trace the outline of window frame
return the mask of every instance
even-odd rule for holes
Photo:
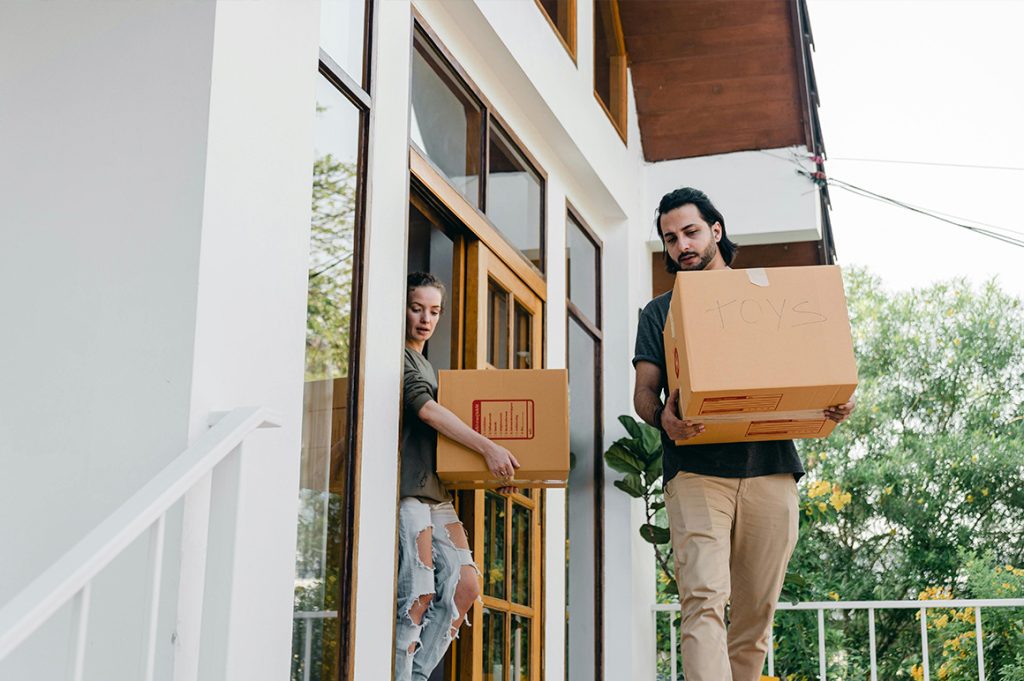
[[[557,18],[550,16],[540,0],[534,0],[537,6],[542,15],[547,21],[553,30],[556,36],[566,50],[573,62],[578,66],[577,55],[578,40],[577,39],[577,0],[556,0],[566,4],[568,16],[567,21],[567,27],[568,36],[563,35],[557,24]]]
[[[357,141],[356,196],[353,220],[353,256],[351,306],[349,328],[347,443],[348,459],[345,463],[340,531],[339,580],[337,598],[338,640],[337,681],[354,681],[355,622],[355,596],[356,586],[355,559],[359,542],[358,512],[359,496],[358,474],[361,456],[360,444],[363,421],[362,397],[364,393],[363,359],[365,355],[366,321],[364,313],[366,291],[367,251],[366,246],[369,155],[369,132],[373,123],[374,107],[370,94],[372,66],[377,59],[377,45],[373,38],[374,21],[380,0],[364,0],[365,4],[361,80],[361,84],[320,47],[316,78],[323,78],[357,109],[359,116],[359,136]]]
[[[571,366],[569,335],[572,323],[577,323],[594,343],[594,437],[595,446],[594,485],[594,566],[595,680],[599,681],[604,678],[604,597],[605,573],[603,557],[604,553],[604,466],[602,453],[604,444],[603,411],[603,333],[602,329],[603,303],[603,242],[568,200],[566,206],[566,239],[565,250],[567,258],[566,275],[566,322],[565,367]],[[592,321],[569,299],[569,230],[573,228],[573,222],[595,248],[595,298],[597,319]],[[568,643],[569,616],[566,620],[566,647]]]
[[[548,232],[546,204],[548,176],[545,170],[465,71],[418,11],[413,8],[413,27],[410,50],[416,50],[415,42],[418,38],[424,41],[450,70],[461,86],[481,104],[482,119],[480,172],[478,206],[473,206],[419,146],[410,139],[411,169],[415,177],[447,205],[473,233],[491,249],[544,299],[546,295],[546,272],[535,265],[486,215],[486,194],[489,169],[490,130],[494,124],[541,180],[540,263],[546,265]],[[450,197],[443,184],[453,189],[459,197]]]
[[[593,26],[594,50],[594,97],[606,114],[624,144],[628,144],[628,60],[618,0],[594,0]],[[597,66],[598,62],[597,45],[597,34],[603,16],[598,6],[602,4],[606,5],[611,13],[611,29],[609,37],[615,44],[615,52],[609,52],[610,61],[618,57],[622,63],[614,70],[609,62],[609,97],[612,101],[607,103],[601,98],[597,88]]]

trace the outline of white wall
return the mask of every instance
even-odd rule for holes
[[[653,213],[663,195],[679,187],[692,186],[705,191],[725,217],[728,236],[741,245],[749,245],[821,240],[820,200],[817,189],[810,179],[797,173],[798,168],[811,172],[815,170],[814,164],[806,158],[811,155],[805,147],[789,147],[769,150],[739,152],[687,159],[664,161],[646,165],[644,171],[646,204]],[[656,232],[649,239],[658,240]]]
[[[314,2],[190,3],[154,0],[144,3],[3,3],[0,12],[0,181],[0,302],[7,330],[0,338],[0,496],[9,512],[0,515],[4,559],[0,561],[0,603],[5,602],[202,433],[209,412],[252,403],[271,406],[286,417],[284,429],[256,434],[247,450],[233,602],[243,616],[227,643],[236,663],[217,678],[284,679],[288,668],[304,325],[304,310],[318,5]],[[140,679],[135,649],[141,622],[128,617],[144,594],[134,570],[144,564],[145,544],[138,544],[102,577],[94,605],[96,643],[87,651],[86,679]],[[28,656],[32,679],[61,678],[67,620],[64,612],[31,643],[48,653]],[[160,660],[171,659],[169,622],[157,638]],[[0,669],[0,677],[18,673],[17,666]],[[177,554],[173,531],[167,552]]]

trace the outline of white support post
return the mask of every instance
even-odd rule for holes
[[[927,619],[926,608],[922,607],[920,610],[921,634],[922,648],[922,665],[924,681],[930,681],[929,658],[929,651],[927,627]]]
[[[91,599],[91,581],[88,581],[79,592],[75,600],[74,613],[74,624],[75,630],[73,654],[71,658],[72,672],[71,677],[73,681],[82,681],[84,673],[85,650],[88,628]]]
[[[985,670],[983,642],[982,616],[980,607],[974,607],[975,621],[975,627],[978,667],[979,681],[985,681],[986,677]]]
[[[150,584],[151,589],[149,607],[146,652],[144,660],[145,665],[143,678],[147,681],[153,681],[155,668],[155,657],[162,578],[163,554],[164,550],[166,514],[160,516],[152,529],[149,558],[151,567]]]
[[[767,654],[768,676],[773,677],[774,675],[774,619],[769,629],[768,651]]]
[[[868,608],[869,635],[870,667],[870,677],[871,681],[877,681],[877,652],[875,622],[875,608]]]
[[[653,628],[654,636],[653,634],[654,658],[655,662],[653,666],[654,667],[653,671],[654,675],[652,681],[658,681],[657,668],[657,661],[659,652],[657,635],[658,621],[658,617],[659,611],[655,609],[656,610],[652,610]]]
[[[206,587],[202,605],[202,643],[199,658],[199,680],[233,681],[229,640],[232,628],[232,606],[235,591],[234,582],[239,508],[241,500],[242,450],[244,445],[238,445],[212,472],[205,583]]]
[[[210,505],[211,499],[212,470],[201,478],[184,496],[181,538],[180,581],[174,637],[174,681],[198,681],[200,642],[202,630],[202,613],[205,588]]]
[[[303,681],[310,681],[310,673],[312,646],[312,619],[308,617],[305,621],[304,632],[304,644],[303,667]]]
[[[674,619],[674,613],[669,612],[670,642],[670,657],[671,679],[676,680],[678,671],[677,648],[678,644]]]
[[[817,609],[818,631],[819,655],[819,681],[826,681],[827,677],[827,666],[825,642],[824,611],[821,607]]]

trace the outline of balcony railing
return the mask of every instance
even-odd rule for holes
[[[971,599],[880,601],[839,601],[778,603],[777,611],[817,611],[819,681],[827,681],[827,655],[825,633],[825,611],[867,611],[871,681],[878,681],[875,621],[875,613],[879,610],[918,610],[920,614],[920,633],[922,652],[922,669],[924,681],[930,681],[928,630],[926,610],[931,609],[972,608],[975,616],[975,635],[979,681],[986,681],[983,638],[982,610],[986,608],[1024,608],[1024,599]],[[670,679],[674,681],[679,678],[678,642],[674,616],[680,612],[680,604],[674,603],[652,605],[655,631],[660,617],[667,616],[669,624],[669,657]],[[768,676],[775,676],[774,644],[770,638],[768,649]],[[655,655],[662,653],[655,637],[656,643]]]

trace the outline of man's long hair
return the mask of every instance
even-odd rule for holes
[[[668,212],[687,204],[695,205],[703,220],[710,226],[717,222],[721,225],[721,238],[717,245],[726,264],[730,265],[735,257],[738,245],[727,237],[724,217],[705,193],[697,189],[689,187],[684,187],[675,190],[663,196],[658,206],[656,218],[656,226],[658,234],[664,244],[664,239],[661,226],[661,217]],[[663,254],[666,268],[669,273],[673,274],[681,270],[677,262],[671,259],[666,248]]]

